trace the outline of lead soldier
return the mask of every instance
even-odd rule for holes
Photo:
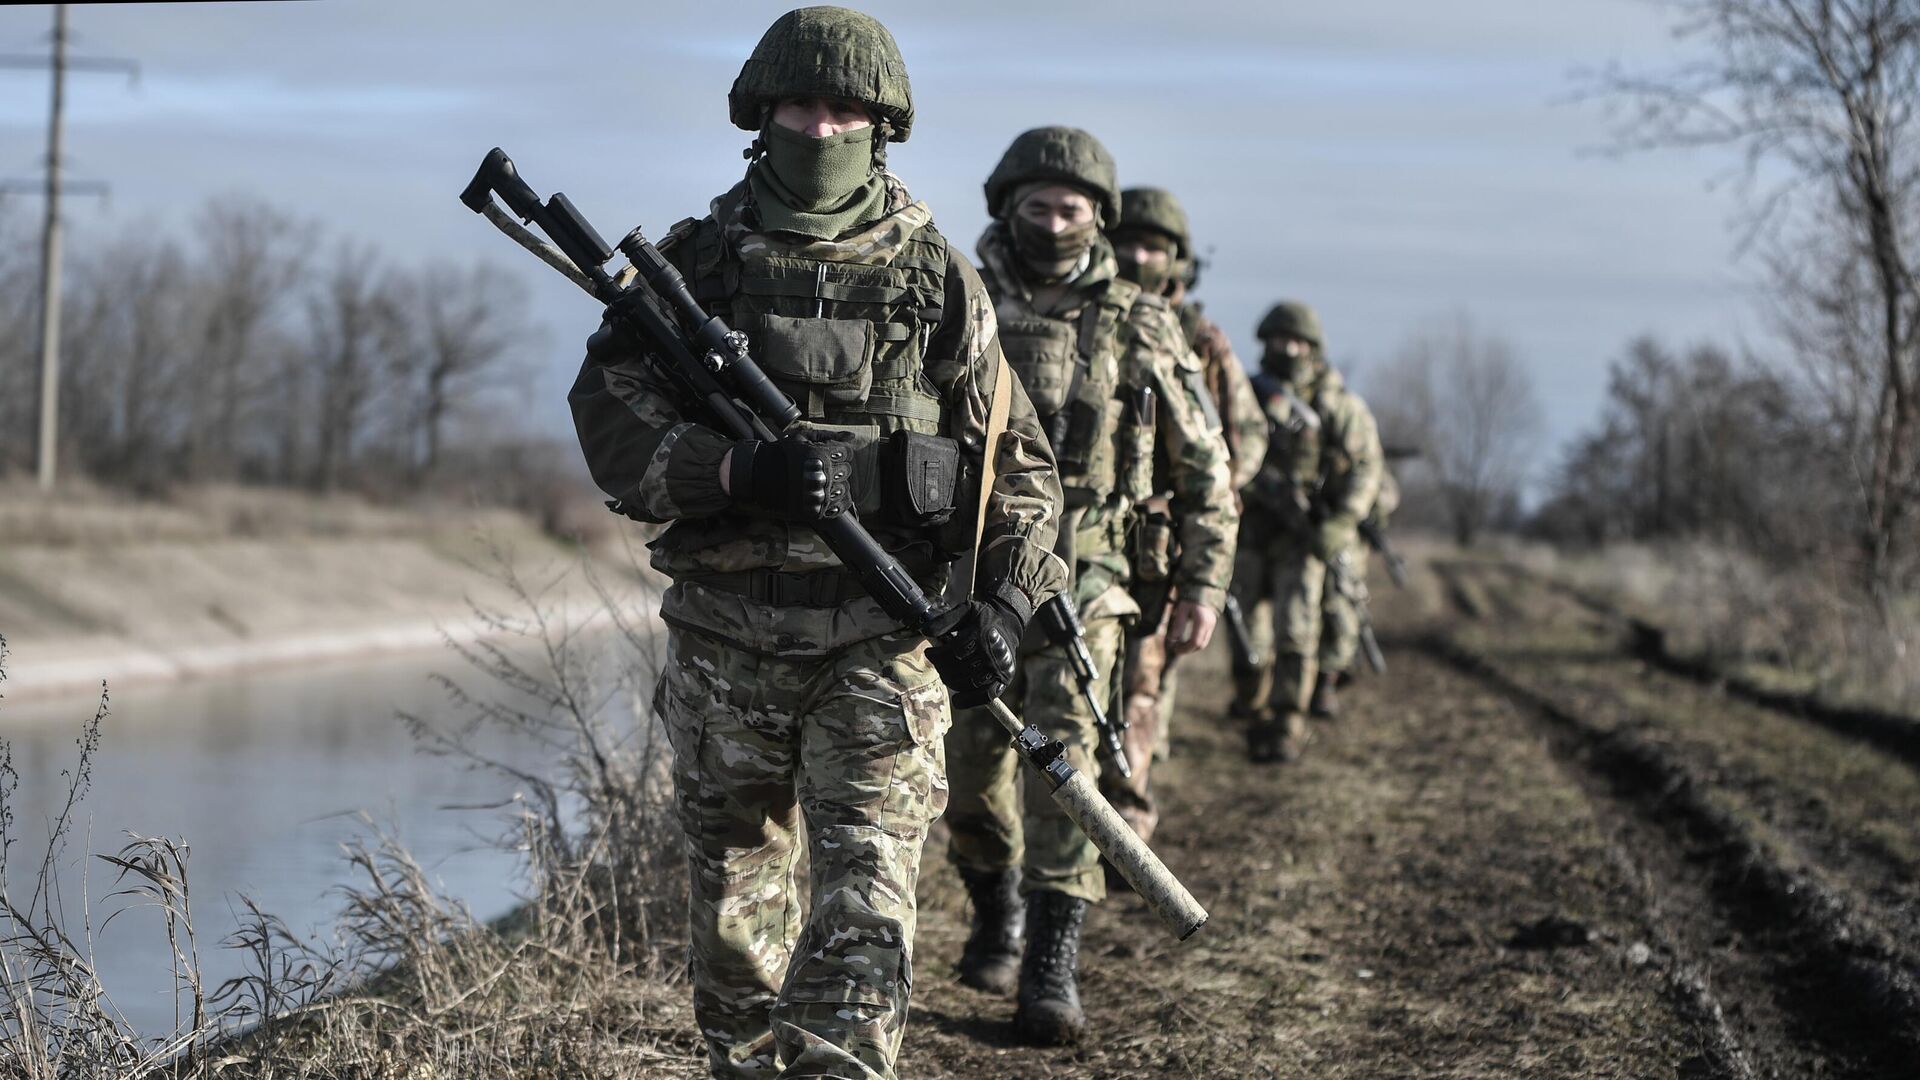
[[[630,517],[671,526],[652,545],[652,564],[673,579],[661,605],[669,652],[657,699],[674,745],[676,796],[691,859],[691,968],[697,1020],[714,1077],[892,1077],[908,1011],[918,865],[927,830],[948,801],[943,742],[950,721],[948,683],[959,702],[983,703],[1011,678],[1015,646],[1034,607],[1066,585],[1065,567],[1052,553],[1060,495],[1050,452],[1025,392],[1004,374],[993,307],[974,269],[934,226],[931,214],[884,165],[886,144],[907,140],[915,118],[908,77],[893,37],[870,16],[822,6],[782,15],[758,43],[728,95],[731,121],[755,135],[747,177],[713,202],[708,216],[680,223],[661,246],[707,309],[747,333],[765,370],[804,413],[777,441],[733,440],[702,424],[646,366],[603,332],[596,335],[569,401],[594,479]],[[883,612],[810,524],[851,509],[931,593],[945,587],[954,557],[975,547],[976,499],[986,502],[971,604],[958,645],[938,650]],[[997,389],[1011,401],[1004,437],[987,446],[989,411]],[[987,452],[997,468],[991,491],[976,490]],[[793,880],[803,843],[810,863],[806,882]]]

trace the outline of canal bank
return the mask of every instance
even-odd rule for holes
[[[79,499],[56,503],[0,492],[0,632],[8,647],[6,697],[15,702],[113,688],[433,649],[448,641],[471,644],[500,629],[476,612],[518,610],[514,581],[544,592],[543,604],[583,624],[605,616],[581,563],[622,596],[640,593],[646,585],[625,551],[603,558],[555,540],[523,514],[470,507],[383,508],[360,500],[231,489],[200,490],[158,504]]]

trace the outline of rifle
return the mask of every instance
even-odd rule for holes
[[[1376,674],[1386,674],[1386,662],[1372,625],[1366,598],[1360,590],[1358,580],[1349,564],[1347,551],[1343,551],[1326,564],[1330,585],[1353,604],[1359,623],[1359,640],[1369,665]]]
[[[1408,574],[1406,562],[1392,546],[1385,530],[1377,519],[1370,517],[1361,522],[1358,528],[1360,536],[1376,551],[1382,555],[1390,578],[1398,588],[1405,589],[1408,584]]]
[[[1131,779],[1132,770],[1125,751],[1122,735],[1125,729],[1124,710],[1119,714],[1122,718],[1118,723],[1111,719],[1099,701],[1094,689],[1099,677],[1085,640],[1085,628],[1070,595],[1064,591],[1054,595],[1038,612],[1045,632],[1052,643],[1065,649],[1075,673],[1075,678],[1080,692],[1092,711],[1097,731],[1122,778]]]
[[[637,227],[616,245],[635,271],[630,284],[618,281],[603,268],[615,252],[563,194],[556,193],[543,204],[501,148],[491,150],[459,197],[462,203],[599,300],[615,333],[640,346],[646,361],[681,391],[721,432],[733,438],[770,441],[801,416],[798,407],[773,385],[751,356],[747,337],[701,309],[681,275]],[[1180,940],[1190,937],[1206,923],[1209,914],[1103,798],[1091,778],[1066,762],[1063,744],[1017,718],[1002,701],[989,701],[988,710],[1011,735],[1017,752],[1046,778],[1054,799]],[[890,616],[943,644],[954,641],[966,610],[964,603],[941,608],[851,512],[814,522],[813,528]],[[522,222],[535,223],[549,240],[537,238]],[[496,194],[513,213],[501,210]]]
[[[1256,670],[1265,666],[1265,659],[1257,654],[1242,606],[1236,596],[1229,594],[1224,605],[1234,663],[1243,670]]]

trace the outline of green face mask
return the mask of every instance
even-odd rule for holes
[[[1044,226],[1015,215],[1009,224],[1013,247],[1032,269],[1053,280],[1068,273],[1091,248],[1098,234],[1098,222],[1090,221],[1070,226],[1057,233]]]
[[[877,129],[871,125],[824,137],[815,137],[769,122],[761,137],[766,150],[764,162],[784,203],[797,212],[818,214],[837,208],[874,178],[873,138]]]
[[[1263,352],[1261,363],[1263,371],[1292,386],[1299,387],[1311,383],[1317,374],[1319,365],[1318,348],[1310,349],[1297,356],[1289,353],[1284,349],[1268,345]]]
[[[1174,277],[1174,267],[1164,264],[1149,267],[1122,255],[1118,255],[1118,273],[1121,278],[1139,285],[1144,292],[1157,295],[1165,295]]]

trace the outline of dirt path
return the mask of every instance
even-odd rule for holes
[[[951,974],[965,933],[965,901],[937,834],[926,861],[914,1012],[900,1069],[904,1077],[1920,1077],[1920,889],[1920,770],[1870,742],[1739,700],[1633,659],[1625,627],[1575,598],[1500,568],[1456,563],[1381,601],[1380,621],[1394,667],[1346,696],[1350,720],[1322,728],[1305,761],[1279,770],[1251,767],[1226,724],[1224,649],[1202,656],[1184,680],[1173,766],[1164,773],[1166,816],[1155,846],[1214,912],[1211,926],[1188,945],[1172,944],[1133,898],[1111,900],[1090,919],[1083,978],[1092,1036],[1078,1049],[1036,1052],[1010,1044],[1011,1003],[960,987]]]

